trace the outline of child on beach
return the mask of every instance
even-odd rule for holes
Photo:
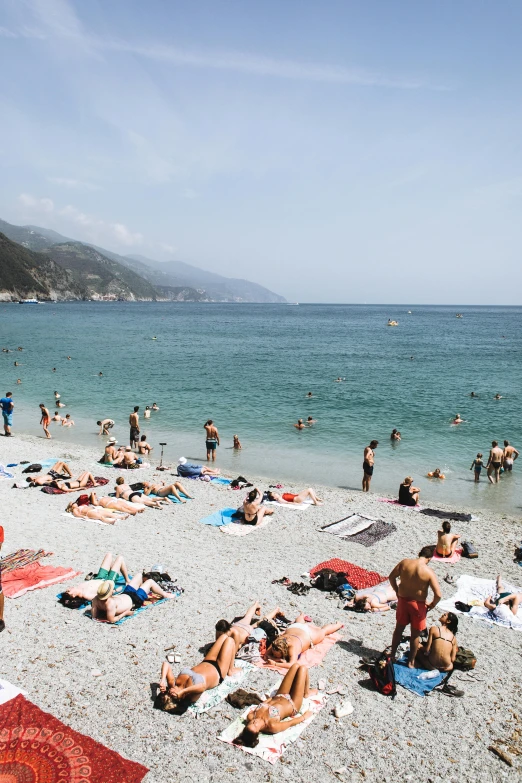
[[[480,475],[483,465],[483,459],[482,461],[483,453],[478,453],[476,458],[471,465],[470,470],[474,469],[475,483],[479,483]]]
[[[238,436],[237,434],[233,436],[233,447],[235,450],[239,450],[243,448],[242,447]]]

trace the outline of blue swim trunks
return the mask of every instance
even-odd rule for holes
[[[141,588],[136,589],[131,585],[126,585],[122,593],[130,596],[134,609],[141,608],[148,597],[147,593]]]
[[[7,426],[12,426],[12,412],[7,413],[3,411],[2,415],[3,415],[4,424]]]

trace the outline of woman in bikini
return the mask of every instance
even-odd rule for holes
[[[124,477],[121,476],[116,479],[115,493],[117,498],[121,498],[131,503],[140,504],[157,509],[162,509],[162,503],[167,502],[163,499],[152,499],[145,496],[142,492],[133,490],[125,481]]]
[[[388,581],[371,588],[367,588],[356,591],[354,598],[347,602],[346,607],[362,613],[367,612],[380,613],[388,611],[392,608],[393,602],[397,601],[397,595]]]
[[[144,504],[139,504],[127,501],[121,498],[109,497],[97,497],[96,493],[92,492],[89,497],[89,502],[91,506],[114,510],[126,513],[134,516],[143,512],[146,508]]]
[[[303,490],[297,494],[289,493],[278,494],[278,493],[269,492],[267,493],[269,501],[277,502],[283,504],[300,504],[306,502],[307,500],[311,500],[313,505],[322,505],[323,501],[316,494],[312,487],[307,489]]]
[[[213,689],[223,682],[225,677],[237,674],[242,670],[233,667],[236,648],[233,638],[222,635],[212,646],[202,662],[190,668],[186,667],[175,678],[171,665],[166,660],[162,666],[159,688],[159,706],[164,710],[174,709],[181,703],[191,704],[196,702],[205,691]]]
[[[144,490],[144,494],[148,495],[152,494],[170,501],[168,497],[169,495],[173,495],[180,503],[185,503],[186,499],[182,498],[179,493],[182,493],[187,499],[193,499],[179,481],[176,481],[169,485],[165,484],[165,482],[159,483],[153,483],[145,481],[143,482]]]
[[[255,526],[259,525],[265,515],[269,516],[275,512],[271,509],[268,509],[262,505],[263,495],[258,488],[253,488],[248,494],[243,503],[242,511],[244,519],[244,524]]]
[[[442,524],[442,530],[438,530],[438,539],[435,553],[438,557],[446,559],[451,558],[454,554],[461,537],[461,534],[451,534],[451,525],[449,521],[445,520]]]
[[[234,743],[253,748],[258,744],[260,732],[273,735],[281,732],[304,721],[311,716],[312,712],[308,711],[301,715],[297,715],[303,704],[303,699],[316,694],[317,690],[311,690],[309,686],[309,672],[306,666],[294,664],[286,674],[275,696],[268,699],[257,706],[247,714],[245,727]]]
[[[128,518],[129,514],[123,513],[118,511],[102,508],[101,507],[95,508],[85,504],[79,505],[77,502],[73,501],[66,508],[66,512],[70,513],[77,518],[88,518],[108,524],[114,525],[116,521]]]
[[[88,486],[98,486],[95,477],[90,472],[86,471],[81,473],[77,479],[69,479],[65,481],[61,480],[55,480],[50,483],[50,486],[57,488],[64,492],[73,492]]]
[[[458,650],[456,635],[458,628],[458,618],[453,612],[447,612],[439,618],[440,626],[432,626],[429,631],[427,642],[419,648],[415,660],[416,664],[425,669],[432,670],[436,669],[442,672],[449,672],[453,670],[453,666]]]
[[[72,478],[72,472],[67,464],[62,461],[58,461],[50,468],[47,474],[40,474],[27,479],[28,483],[32,486],[44,486],[58,479],[65,479],[69,477]]]
[[[499,574],[496,581],[497,591],[496,596],[488,596],[484,603],[485,608],[493,612],[497,610],[499,606],[507,605],[511,611],[513,615],[517,616],[519,606],[522,601],[522,593],[514,593],[504,590],[502,582],[501,575]]]
[[[267,662],[280,668],[288,669],[297,662],[303,652],[321,643],[325,637],[334,633],[344,627],[342,623],[328,624],[322,627],[305,622],[305,614],[300,614],[293,623],[286,628],[283,634],[278,637],[267,650]]]

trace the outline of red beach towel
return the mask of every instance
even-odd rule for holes
[[[94,488],[98,486],[103,486],[109,483],[109,479],[102,477],[95,477],[96,481],[96,485],[90,482],[84,487],[78,489],[79,492],[82,489],[87,489]],[[41,489],[41,491],[47,494],[57,495],[68,494],[67,492],[58,488],[45,485]]]
[[[304,665],[309,669],[321,663],[328,652],[336,643],[341,637],[335,633],[325,637],[322,642],[301,654],[298,661],[300,665]],[[255,665],[261,668],[271,669],[284,675],[288,673],[288,668],[280,668],[275,665],[269,664],[263,661],[255,661]]]
[[[337,558],[335,558],[316,565],[310,572],[310,576],[313,577],[322,569],[329,568],[339,573],[346,573],[349,584],[358,590],[374,586],[388,579],[388,577],[381,575],[377,572],[369,571],[359,566]]]
[[[81,573],[74,570],[69,567],[60,567],[47,565],[43,566],[38,562],[34,562],[21,568],[17,568],[11,571],[2,574],[2,585],[4,594],[10,598],[16,598],[21,596],[31,590],[40,589],[56,583],[63,582],[73,578]]]
[[[94,740],[73,730],[20,695],[0,706],[0,781],[39,781],[47,783],[61,783],[67,781],[82,783],[140,783],[149,770],[145,766],[128,760]]]

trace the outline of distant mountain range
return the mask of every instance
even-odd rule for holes
[[[36,226],[15,226],[0,219],[0,300],[6,301],[32,297],[57,300],[115,299],[149,301],[155,300],[284,303],[285,299],[260,285],[241,279],[227,278],[178,261],[160,262],[138,255],[122,256],[97,246],[77,241],[51,230]]]

